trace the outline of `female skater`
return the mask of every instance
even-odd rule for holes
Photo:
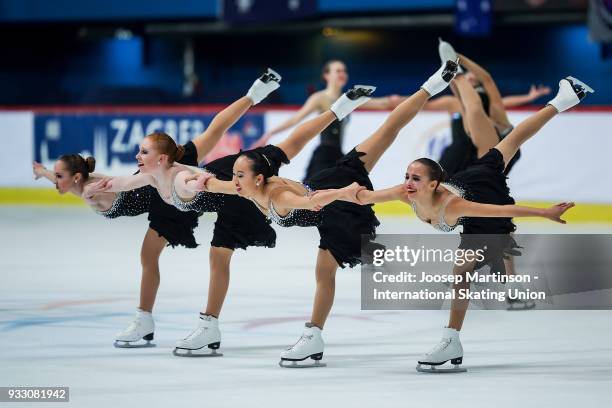
[[[457,173],[464,170],[474,163],[477,159],[483,156],[501,140],[512,131],[513,127],[509,120],[505,110],[506,103],[502,97],[491,75],[483,68],[465,56],[457,53],[449,43],[440,40],[439,47],[439,52],[441,59],[449,57],[459,57],[463,66],[468,72],[464,78],[460,78],[450,87],[458,98],[458,104],[463,115],[459,114],[453,117],[451,128],[453,140],[452,144],[443,152],[439,163],[449,176],[453,177]],[[472,129],[464,110],[464,106],[474,106],[478,101],[482,101],[482,106],[484,111],[490,119],[496,131],[496,137],[486,135],[476,129]],[[527,300],[520,300],[507,296],[508,310],[524,310],[534,308],[535,302]],[[514,255],[508,255],[504,260],[506,273],[514,276]],[[521,154],[519,149],[504,170],[504,175],[508,174],[519,159]],[[540,92],[536,91],[533,95],[547,94],[551,91],[546,88],[541,88]],[[472,85],[479,84],[482,91],[477,92],[472,86],[468,86],[468,82]],[[517,96],[511,99],[512,103],[520,102],[521,98]]]
[[[148,212],[150,224],[144,239],[141,251],[142,275],[139,307],[135,318],[124,331],[117,334],[115,344],[119,347],[133,347],[150,346],[154,333],[154,323],[152,311],[160,281],[159,262],[160,254],[167,245],[182,245],[192,249],[197,246],[193,232],[198,223],[198,214],[193,211],[188,212],[180,211],[160,197],[153,187],[147,186],[123,192],[105,192],[93,187],[108,178],[104,176],[90,173],[95,162],[93,158],[84,159],[77,155],[61,156],[55,165],[55,174],[37,163],[33,164],[36,177],[42,176],[55,183],[59,193],[71,192],[82,198],[95,210],[105,217],[132,216]],[[156,139],[160,145],[173,146],[173,159],[185,165],[196,166],[212,149],[227,130],[253,105],[258,103],[279,86],[280,76],[269,69],[262,77],[255,81],[247,94],[217,114],[207,129],[197,138],[183,146],[177,146],[160,136]],[[216,226],[210,251],[211,276],[224,273],[229,270],[229,260],[234,248],[252,245],[275,246],[275,233],[261,217],[257,237],[242,236]],[[211,195],[207,208],[212,211],[220,207],[221,201]],[[249,206],[244,206],[240,211],[259,215]]]
[[[471,132],[469,123],[465,117],[461,94],[457,86],[451,85],[451,89],[455,96],[444,96],[431,101],[425,108],[447,110],[452,116],[451,125],[452,143],[444,151],[440,159],[440,163],[450,177],[465,169],[477,159],[483,156],[514,128],[508,118],[505,108],[528,103],[551,92],[547,87],[532,87],[528,95],[518,95],[502,98],[493,78],[485,69],[470,59],[461,54],[457,54],[451,45],[441,39],[438,47],[441,61],[459,58],[463,67],[467,71],[466,76],[480,98],[485,112],[495,126],[497,138],[478,137],[478,132]],[[520,157],[520,150],[506,168],[507,175]]]
[[[174,152],[172,139],[161,134],[146,136],[137,157],[141,174],[114,178],[97,183],[96,191],[124,191],[148,185],[154,186],[166,201],[185,211],[209,211],[211,206],[219,206],[219,196],[223,196],[215,227],[215,237],[219,236],[219,243],[213,237],[213,246],[221,246],[230,250],[246,241],[250,245],[259,245],[270,240],[273,247],[275,235],[270,237],[265,233],[270,227],[262,213],[250,202],[237,196],[202,192],[195,179],[204,172],[200,169],[177,165],[172,162]],[[276,175],[281,164],[289,162],[314,136],[335,119],[333,112],[328,112],[319,119],[300,125],[287,140],[276,146],[271,145],[217,159],[205,166],[207,177],[213,172],[217,177],[216,182],[229,184],[234,195],[236,190],[231,181],[234,162],[242,155],[259,158],[260,162],[264,162],[269,176]],[[183,340],[178,341],[174,354],[180,356],[220,356],[215,350],[219,348],[221,339],[218,318],[229,284],[229,255],[225,274],[218,272],[211,267],[211,277],[207,309],[201,315],[196,328]],[[357,184],[349,188],[322,192],[313,197],[305,197],[291,203],[302,208],[317,209],[334,200],[355,197]],[[368,99],[371,88],[358,86],[336,104],[336,109],[343,112],[343,117]]]
[[[594,92],[587,85],[570,76],[560,81],[558,94],[542,109],[521,123],[504,139],[467,169],[456,174],[449,184],[445,183],[445,172],[439,164],[426,158],[416,160],[408,166],[404,184],[380,191],[360,191],[357,198],[364,204],[368,204],[399,199],[411,204],[417,216],[437,229],[448,232],[454,229],[460,222],[464,226],[460,248],[478,249],[488,245],[485,262],[492,267],[491,272],[504,273],[503,254],[516,244],[509,234],[516,229],[510,217],[543,217],[561,223],[566,223],[560,217],[575,204],[563,203],[545,209],[517,206],[509,193],[504,170],[521,145],[537,132],[550,120],[558,114],[576,105],[589,92]],[[453,299],[448,326],[444,328],[442,340],[436,347],[419,359],[417,370],[427,372],[420,365],[436,366],[449,361],[456,366],[448,371],[466,371],[458,366],[462,363],[463,351],[458,335],[464,320],[468,304],[467,300]],[[474,132],[478,132],[480,137],[495,137],[495,130],[478,102],[466,104],[466,114]],[[453,273],[464,275],[480,266],[472,262],[460,267],[455,267]],[[469,282],[454,285],[455,290],[469,289]],[[490,240],[472,234],[497,234]],[[461,85],[461,78],[456,79],[458,88],[469,84]]]
[[[265,133],[262,137],[254,146],[261,146],[266,145],[272,136],[297,124],[307,116],[314,112],[321,113],[327,111],[330,107],[341,95],[342,91],[348,80],[348,74],[345,64],[339,60],[330,60],[323,66],[322,77],[326,85],[325,89],[314,93],[308,98],[304,104],[293,116],[277,127]],[[313,152],[308,164],[304,180],[308,180],[320,170],[333,166],[337,160],[343,157],[342,147],[344,130],[349,118],[342,120],[336,120],[320,133],[320,143]],[[373,109],[391,109],[397,106],[405,98],[397,95],[392,95],[387,97],[373,98],[363,105],[364,108]]]
[[[338,194],[336,189],[348,185],[351,194],[358,191],[353,182],[372,190],[372,185],[368,175],[382,155],[395,139],[402,128],[412,120],[430,97],[442,91],[452,79],[457,69],[457,63],[449,61],[424,83],[421,89],[397,106],[378,130],[341,159],[334,167],[325,169],[312,176],[304,185],[290,180],[274,177],[267,155],[254,152],[241,154],[233,167],[234,177],[232,182],[219,181],[208,174],[201,175],[197,182],[205,191],[239,195],[253,201],[260,210],[279,226],[315,226],[319,229],[320,241],[316,267],[316,291],[311,319],[297,343],[281,353],[281,367],[288,361],[293,363],[287,367],[297,366],[296,362],[312,358],[318,366],[325,350],[321,333],[332,306],[335,288],[335,274],[338,267],[351,266],[361,263],[362,236],[372,239],[375,235],[375,229],[379,224],[370,205],[363,207],[351,202],[334,201],[319,212],[307,210],[305,197],[311,189],[318,190],[313,199],[318,196],[325,197],[325,202],[329,202],[331,194]],[[336,120],[341,120],[354,108],[365,101],[357,92],[350,91],[331,106],[330,110],[305,123],[314,135]],[[347,196],[342,199],[351,201],[356,198]],[[278,145],[283,151],[287,148],[283,145]]]

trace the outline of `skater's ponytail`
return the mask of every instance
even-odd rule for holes
[[[447,173],[438,162],[435,161],[428,158],[421,158],[414,161],[428,167],[429,179],[437,182],[435,190],[437,190],[437,187],[442,183],[448,181],[448,175]]]
[[[62,155],[58,160],[62,161],[71,175],[81,174],[84,180],[88,180],[89,174],[93,172],[95,168],[95,158],[90,156],[85,158],[78,154],[72,154],[68,155]]]
[[[275,175],[273,170],[272,165],[268,157],[264,154],[254,150],[250,150],[248,151],[242,152],[240,156],[243,156],[249,159],[251,163],[251,169],[255,175],[263,174],[264,179],[264,184],[267,183],[268,178]]]
[[[185,153],[185,148],[181,145],[177,145],[175,141],[167,134],[163,132],[157,131],[147,136],[147,138],[151,140],[154,145],[156,150],[160,153],[168,156],[168,164],[171,165],[176,161],[178,161],[182,159]]]

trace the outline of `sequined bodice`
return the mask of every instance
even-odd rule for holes
[[[172,201],[174,206],[181,211],[195,211],[199,213],[208,212],[216,212],[220,207],[222,198],[222,195],[203,191],[197,193],[195,197],[188,201],[184,201],[178,196],[176,189],[172,188]]]
[[[304,209],[292,209],[284,216],[279,215],[274,206],[272,201],[270,199],[268,206],[268,218],[273,222],[282,227],[288,227],[297,226],[306,227],[319,225],[321,221],[321,212]],[[304,185],[307,191],[306,195],[313,191],[306,185]]]
[[[125,216],[136,216],[148,212],[150,205],[152,187],[146,186],[138,189],[122,192],[118,192],[109,209],[104,211],[94,210],[97,213],[109,219]]]
[[[450,201],[453,197],[452,194],[442,205],[439,211],[438,216],[437,222],[433,221],[429,222],[421,217],[418,213],[415,203],[411,202],[412,209],[417,217],[423,221],[429,223],[436,229],[443,232],[452,232],[460,223],[459,219],[455,225],[449,225],[446,221],[444,216],[446,207]]]

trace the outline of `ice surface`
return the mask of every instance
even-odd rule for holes
[[[208,283],[208,249],[214,217],[202,217],[197,237],[202,246],[194,250],[167,248],[161,256],[161,285],[154,313],[156,349],[114,349],[113,336],[130,322],[137,304],[140,279],[139,249],[147,224],[145,216],[108,221],[84,208],[30,208],[0,207],[0,386],[70,386],[70,406],[81,407],[302,407],[373,407],[557,407],[600,406],[610,401],[612,373],[612,313],[608,311],[470,311],[462,333],[467,374],[447,375],[420,374],[415,371],[416,359],[438,342],[448,311],[361,311],[359,269],[338,271],[335,306],[324,330],[326,369],[285,370],[277,366],[280,351],[296,341],[309,317],[314,289],[314,263],[318,241],[316,229],[277,229],[279,240],[276,249],[252,249],[234,254],[230,288],[221,317],[223,357],[212,359],[173,358],[173,342],[191,332],[206,298]],[[520,225],[520,232],[611,233],[611,226],[537,223]],[[384,218],[381,233],[433,233],[430,227],[407,218]]]

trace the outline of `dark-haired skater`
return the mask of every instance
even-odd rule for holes
[[[460,248],[480,249],[486,244],[485,260],[492,272],[505,273],[503,258],[516,245],[510,234],[515,228],[511,217],[541,217],[565,224],[561,217],[574,203],[561,203],[546,209],[515,205],[506,182],[504,170],[523,143],[535,134],[550,120],[560,113],[576,105],[592,89],[572,76],[559,81],[559,92],[545,107],[518,125],[513,131],[486,154],[465,170],[456,174],[447,182],[445,172],[437,162],[426,158],[416,160],[408,166],[403,184],[384,190],[358,192],[358,199],[365,204],[395,200],[399,199],[410,204],[418,218],[442,231],[451,231],[462,223],[463,229]],[[468,306],[468,300],[454,299],[451,304],[448,326],[444,328],[442,339],[438,345],[418,360],[417,371],[432,371],[421,366],[426,365],[433,368],[450,360],[455,367],[444,371],[466,371],[458,366],[462,363],[463,353],[459,335]],[[466,109],[469,120],[479,137],[495,138],[495,130],[478,102]],[[464,266],[454,268],[454,273],[463,275],[463,282],[454,286],[455,291],[470,289],[464,275],[478,266],[473,262],[467,262]],[[481,240],[482,234],[495,234],[495,238]],[[456,78],[457,86],[461,86],[461,78]]]

